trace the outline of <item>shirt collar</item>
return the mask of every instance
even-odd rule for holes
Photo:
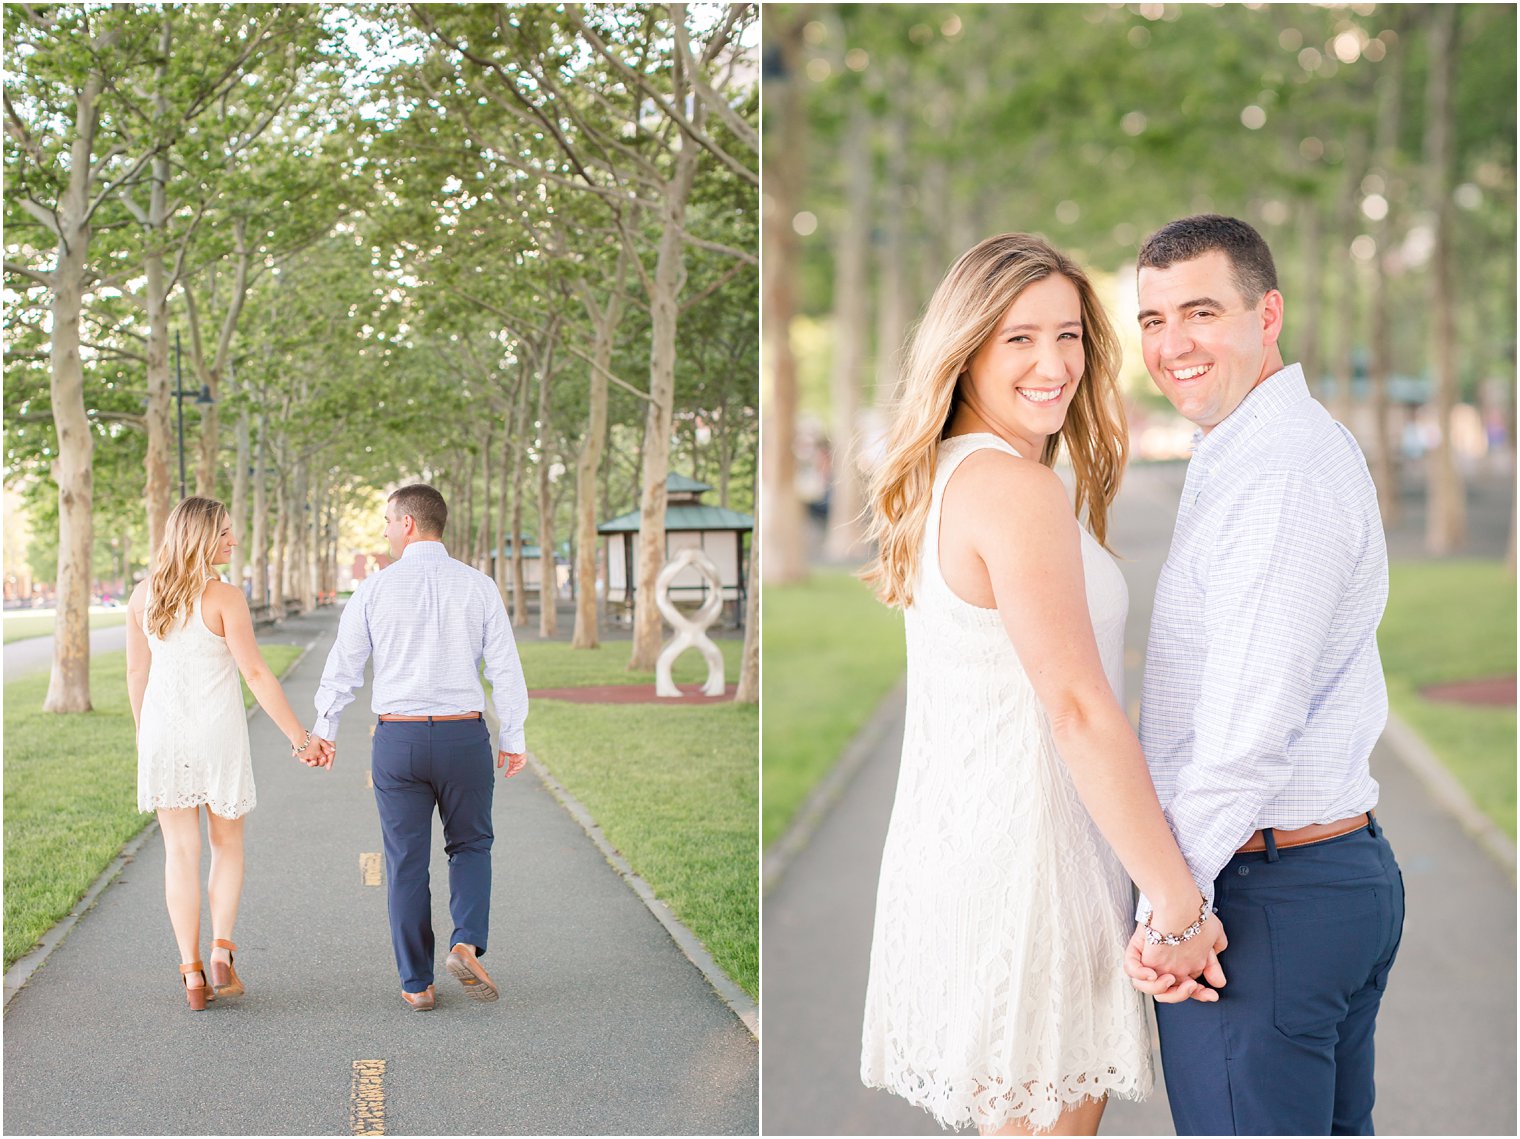
[[[414,556],[427,558],[448,557],[447,551],[441,540],[426,540],[414,541],[403,548],[402,557]]]
[[[1248,392],[1237,408],[1206,435],[1200,430],[1195,432],[1193,439],[1193,459],[1204,459],[1206,468],[1212,471],[1230,451],[1252,438],[1267,424],[1298,403],[1311,398],[1301,366],[1294,362],[1269,376]]]

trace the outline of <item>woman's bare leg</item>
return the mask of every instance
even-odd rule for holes
[[[238,912],[244,875],[244,818],[224,819],[207,808],[211,852],[211,861],[208,888],[214,939],[234,940],[233,932]],[[212,958],[223,962],[230,961],[232,955],[226,949],[212,947]]]
[[[182,963],[187,964],[200,959],[199,942],[200,913],[199,868],[201,841],[198,807],[174,809],[158,809],[157,814],[165,843],[165,889],[166,901]],[[205,983],[204,977],[198,972],[189,974],[184,980],[192,987]]]
[[[1050,1129],[1043,1131],[1034,1131],[1021,1121],[1015,1121],[995,1131],[981,1130],[981,1135],[1016,1136],[1045,1135],[1070,1136],[1095,1136],[1106,1105],[1106,1096],[1097,1099],[1085,1099],[1064,1109]]]

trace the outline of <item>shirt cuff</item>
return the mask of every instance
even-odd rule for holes
[[[522,754],[526,753],[525,735],[523,729],[519,729],[514,732],[503,732],[501,736],[501,744],[499,750],[511,754]]]
[[[311,729],[312,737],[320,738],[335,742],[338,724],[338,718],[318,717]]]

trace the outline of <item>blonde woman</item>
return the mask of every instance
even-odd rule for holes
[[[900,775],[881,868],[863,1035],[862,1080],[906,1097],[948,1126],[976,1125],[984,1134],[1095,1134],[1109,1094],[1139,1099],[1153,1082],[1143,1002],[1122,971],[1126,945],[1135,929],[1128,876],[1140,886],[1153,931],[1174,938],[1151,979],[1181,982],[1168,999],[1215,1000],[1223,978],[1215,954],[1225,941],[1163,818],[1139,745],[1119,705],[1127,588],[1105,545],[1107,517],[1126,458],[1126,429],[1115,380],[1120,352],[1111,326],[1081,268],[1036,237],[1008,233],[982,242],[958,259],[932,297],[910,350],[896,416],[870,492],[878,557],[866,574],[883,602],[904,609],[908,654],[907,720]],[[1074,471],[1076,511],[1052,466],[1063,448]]]
[[[129,695],[137,728],[139,809],[157,812],[166,848],[165,895],[181,958],[180,970],[190,1009],[202,1011],[208,1000],[244,993],[234,966],[232,937],[243,880],[244,815],[256,805],[250,746],[238,672],[301,757],[313,748],[277,681],[258,651],[249,610],[241,590],[218,580],[213,566],[228,562],[235,541],[226,507],[211,498],[190,497],[173,509],[150,577],[136,587],[130,599],[127,643]],[[200,806],[205,804],[212,857],[208,889],[214,939],[209,978],[200,954]]]

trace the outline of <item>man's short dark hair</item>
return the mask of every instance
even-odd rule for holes
[[[396,521],[407,514],[412,517],[419,533],[442,538],[447,521],[448,509],[441,492],[426,484],[412,484],[400,488],[391,494],[388,501],[394,505]]]
[[[1138,268],[1165,269],[1178,262],[1190,261],[1216,250],[1223,252],[1229,260],[1234,284],[1248,304],[1255,305],[1266,292],[1279,288],[1272,254],[1260,234],[1245,221],[1216,214],[1207,214],[1188,217],[1171,222],[1152,234],[1144,243],[1139,253]]]

